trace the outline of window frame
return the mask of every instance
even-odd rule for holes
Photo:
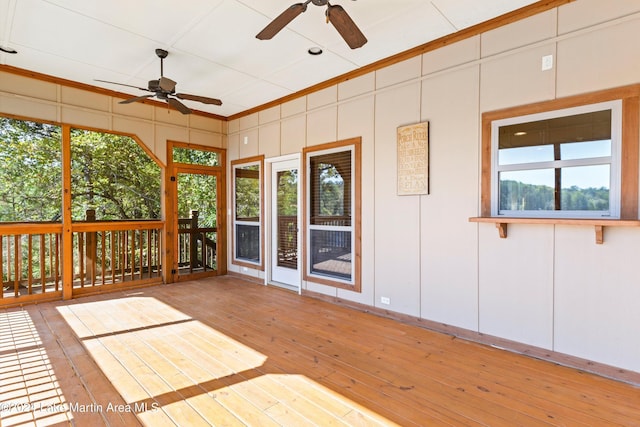
[[[492,157],[491,198],[491,216],[520,217],[561,218],[603,218],[620,219],[620,190],[621,164],[620,159],[622,140],[622,100],[614,100],[560,109],[549,110],[543,112],[500,119],[491,122],[491,153]],[[555,160],[504,165],[499,165],[499,148],[500,136],[499,131],[501,127],[519,124],[573,116],[591,112],[611,110],[611,156],[574,159],[570,160]],[[609,209],[605,211],[571,210],[500,210],[500,172],[529,171],[547,169],[561,169],[579,166],[596,166],[599,165],[609,165]]]
[[[259,270],[264,272],[264,174],[264,155],[260,155],[231,161],[231,176],[232,180],[231,203],[231,217],[232,253],[231,260],[232,264]],[[238,245],[236,227],[238,225],[252,225],[257,224],[253,222],[245,224],[244,220],[239,222],[236,218],[237,205],[236,207],[236,169],[255,165],[259,166],[258,174],[259,180],[258,186],[259,192],[259,220],[257,221],[259,240],[259,260],[255,262],[248,259],[237,257],[236,249]]]
[[[557,99],[526,105],[482,113],[481,182],[480,219],[484,218],[496,221],[510,217],[493,215],[492,208],[493,197],[492,190],[493,181],[492,128],[491,123],[497,120],[549,111],[558,110],[610,101],[620,100],[622,104],[621,120],[620,171],[620,195],[619,220],[638,220],[638,188],[640,117],[640,85],[636,84]],[[536,222],[545,221],[551,223],[557,222],[567,219],[560,217],[538,217]],[[607,222],[615,221],[615,218],[600,217],[596,220]],[[593,218],[578,218],[574,221],[593,221]],[[527,217],[514,217],[525,221]]]
[[[311,282],[361,293],[361,138],[359,137],[303,148],[303,155],[303,241],[303,280]],[[351,151],[351,217],[351,226],[315,225],[311,224],[311,217],[313,213],[311,207],[311,186],[310,165],[312,157],[345,151]],[[313,273],[311,267],[312,244],[311,235],[312,230],[341,231],[351,231],[351,276],[349,280],[330,275]]]

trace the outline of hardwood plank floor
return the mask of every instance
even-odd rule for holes
[[[411,426],[640,426],[640,389],[624,383],[390,320],[278,289],[256,285],[237,278],[222,277],[9,309],[0,311],[0,394],[2,426],[61,425],[94,426],[196,426],[200,425],[301,426],[305,425],[380,426],[396,425]]]

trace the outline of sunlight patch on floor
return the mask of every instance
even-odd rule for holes
[[[126,403],[127,410],[135,412],[141,422],[148,426],[177,425],[258,425],[263,426],[276,425],[393,425],[388,420],[303,376],[266,372],[267,357],[259,352],[153,298],[134,297],[96,302],[71,304],[57,308],[81,339],[86,349]]]
[[[0,417],[2,426],[48,426],[60,423],[68,423],[73,417],[62,393],[42,341],[27,311],[9,311],[0,313]]]

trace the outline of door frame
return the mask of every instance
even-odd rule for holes
[[[226,185],[226,149],[172,141],[167,141],[167,166],[163,180],[166,197],[164,198],[165,232],[163,243],[165,255],[164,259],[165,283],[169,283],[219,275],[225,275],[227,271],[227,208]],[[177,271],[178,221],[179,217],[177,200],[178,196],[177,179],[179,173],[202,174],[216,176],[217,208],[217,270],[212,270],[208,272],[185,275],[179,275]],[[173,163],[173,147],[189,148],[196,150],[217,152],[219,156],[219,166],[208,166],[193,164]]]
[[[266,226],[265,239],[265,256],[265,264],[264,285],[282,287],[286,289],[295,290],[298,294],[302,294],[302,252],[303,248],[302,241],[302,193],[301,156],[299,152],[294,154],[281,156],[265,159],[265,222]],[[272,276],[273,266],[276,261],[273,258],[273,208],[274,190],[272,185],[274,164],[286,161],[297,161],[298,175],[297,208],[298,230],[298,236],[297,240],[298,244],[298,266],[297,271],[298,273],[297,286],[289,286],[273,281]]]

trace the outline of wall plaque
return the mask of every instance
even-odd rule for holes
[[[429,190],[429,141],[428,122],[399,127],[397,130],[397,157],[398,161],[397,182],[397,191],[398,195],[415,195],[428,194]]]

